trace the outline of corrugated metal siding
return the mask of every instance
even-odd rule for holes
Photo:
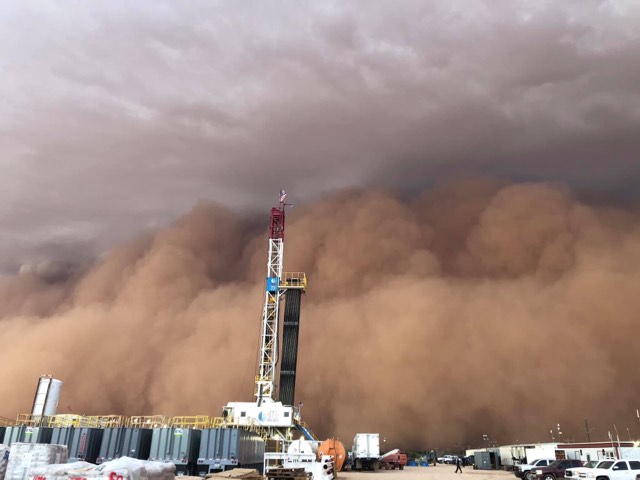
[[[202,431],[198,461],[198,470],[199,474],[225,470],[236,467],[255,468],[261,470],[264,458],[265,445],[263,440],[259,435],[243,430],[231,428],[222,428],[218,429],[206,429]]]
[[[13,426],[15,427],[7,427],[5,432],[4,445],[10,445],[14,443],[29,443],[33,444],[38,443],[47,444],[51,443],[52,429],[53,428],[43,427]]]
[[[124,428],[105,428],[103,434],[100,450],[96,462],[98,464],[113,460],[121,456],[121,452],[119,448],[122,442],[122,436]]]
[[[147,460],[149,458],[152,435],[152,429],[129,428],[125,428],[122,437],[121,455],[139,459]]]
[[[199,449],[201,434],[201,430],[170,427],[172,428],[157,428],[153,429],[150,452],[149,456],[151,460],[170,462],[176,464],[176,474],[193,473],[197,458]]]
[[[71,441],[68,445],[69,447],[69,462],[84,461],[95,463],[98,456],[103,436],[103,430],[96,428],[75,428],[72,434]]]

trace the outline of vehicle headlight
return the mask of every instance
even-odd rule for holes
[[[586,474],[586,478],[594,478],[595,476],[596,475],[592,472],[587,472]]]
[[[536,474],[541,475],[542,474],[542,470],[536,470]]]

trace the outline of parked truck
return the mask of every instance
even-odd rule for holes
[[[379,458],[380,462],[380,469],[390,469],[394,470],[397,468],[403,470],[405,465],[407,464],[407,455],[403,452],[398,449],[395,449],[383,455]]]
[[[375,470],[379,469],[380,446],[379,441],[379,434],[375,433],[357,433],[353,439],[352,454],[353,470]]]

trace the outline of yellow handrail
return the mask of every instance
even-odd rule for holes
[[[127,418],[126,423],[126,427],[143,428],[153,428],[168,427],[171,422],[171,418],[167,416],[159,415],[152,416],[134,416]]]
[[[176,427],[182,428],[201,429],[206,428],[210,425],[210,420],[209,416],[201,415],[196,416],[176,416],[172,418],[171,422],[171,426]]]
[[[281,279],[280,287],[288,289],[297,289],[306,290],[307,282],[306,274],[303,272],[286,272]]]
[[[48,418],[41,415],[25,414],[18,414],[16,421],[16,425],[23,426],[40,426],[46,423]]]
[[[81,415],[73,414],[59,414],[47,418],[46,426],[51,427],[77,427],[81,421],[82,417]]]
[[[16,425],[16,421],[8,418],[2,417],[0,417],[0,426],[14,426]]]

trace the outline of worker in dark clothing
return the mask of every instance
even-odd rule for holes
[[[461,465],[462,463],[460,456],[456,457],[456,468],[455,473],[462,473]]]

